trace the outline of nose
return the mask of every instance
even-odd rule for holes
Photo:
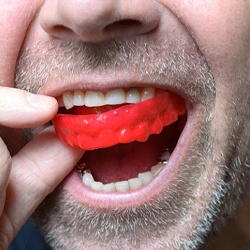
[[[40,17],[40,22],[43,29],[50,35],[62,39],[76,39],[88,42],[98,42],[118,37],[139,35],[147,33],[153,30],[158,26],[160,19],[160,9],[156,1],[152,0],[46,0],[41,10]]]

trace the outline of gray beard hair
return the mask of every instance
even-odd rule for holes
[[[184,162],[173,190],[166,190],[156,199],[138,208],[107,210],[100,208],[96,209],[78,204],[73,198],[67,196],[62,185],[46,198],[34,214],[35,219],[41,228],[51,246],[55,249],[187,249],[197,249],[212,232],[218,230],[225,219],[235,208],[245,188],[246,180],[249,173],[250,161],[245,148],[244,143],[249,145],[248,127],[236,122],[243,118],[234,113],[230,118],[226,117],[229,131],[227,147],[223,148],[219,153],[213,151],[217,138],[211,138],[210,130],[214,114],[212,112],[215,96],[215,85],[213,77],[205,60],[195,45],[171,40],[160,46],[153,41],[144,42],[135,40],[130,42],[126,41],[115,41],[98,45],[92,45],[77,43],[46,44],[47,50],[40,50],[40,44],[23,50],[17,66],[16,87],[37,93],[41,90],[51,77],[63,81],[65,76],[76,76],[82,74],[113,72],[113,75],[119,75],[119,71],[124,70],[140,75],[141,81],[148,82],[166,82],[171,86],[185,90],[188,97],[192,100],[203,100],[200,109],[202,128],[188,152],[189,157]],[[208,166],[208,158],[213,154],[213,171]],[[182,232],[183,227],[183,234],[176,231],[176,226]],[[243,147],[243,155],[239,150]],[[247,106],[248,99],[243,107]]]
[[[39,43],[31,47],[24,48],[21,53],[16,69],[16,75],[15,79],[16,87],[22,89],[32,92],[38,93],[52,79],[57,79],[58,85],[68,79],[74,79],[78,76],[93,74],[99,75],[108,74],[118,78],[121,72],[129,72],[131,76],[135,75],[140,77],[139,81],[143,83],[159,83],[163,86],[167,83],[169,87],[184,90],[189,99],[195,101],[199,96],[199,101],[205,101],[211,105],[215,95],[215,85],[213,77],[205,60],[201,53],[195,45],[189,41],[185,42],[176,41],[171,37],[163,44],[157,45],[158,41],[148,39],[144,41],[143,39],[130,41],[111,41],[100,44],[87,44],[79,42],[45,43]]]

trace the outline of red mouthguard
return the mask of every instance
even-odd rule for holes
[[[79,147],[85,150],[91,150],[99,148],[104,148],[113,146],[119,143],[129,143],[134,141],[145,142],[151,134],[159,134],[162,130],[164,126],[167,126],[176,121],[177,121],[178,117],[186,113],[185,101],[180,97],[173,93],[165,92],[151,99],[135,104],[130,104],[99,114],[78,115],[66,114],[57,114],[52,121],[56,131],[60,139],[72,146]]]

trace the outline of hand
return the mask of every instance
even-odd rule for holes
[[[39,134],[25,146],[13,157],[10,156],[10,151],[0,136],[0,249],[7,249],[12,240],[25,222],[41,202],[63,179],[72,169],[74,165],[81,156],[82,151],[78,149],[70,147],[62,143],[55,134],[54,130],[50,127]],[[57,111],[58,104],[54,98],[45,96],[31,94],[25,91],[12,88],[0,87],[0,125],[11,128],[18,128],[31,127],[41,125],[51,120]]]

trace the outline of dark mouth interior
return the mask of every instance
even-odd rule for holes
[[[86,151],[78,164],[86,164],[86,168],[88,168],[96,181],[100,181],[105,184],[108,183],[126,180],[137,177],[139,173],[145,172],[150,170],[152,166],[156,165],[162,153],[167,149],[171,152],[173,151],[177,143],[181,133],[185,125],[187,116],[183,115],[174,123],[164,128],[159,135],[151,135],[146,142],[134,142],[126,144],[119,144],[108,148],[98,149],[90,151]]]

